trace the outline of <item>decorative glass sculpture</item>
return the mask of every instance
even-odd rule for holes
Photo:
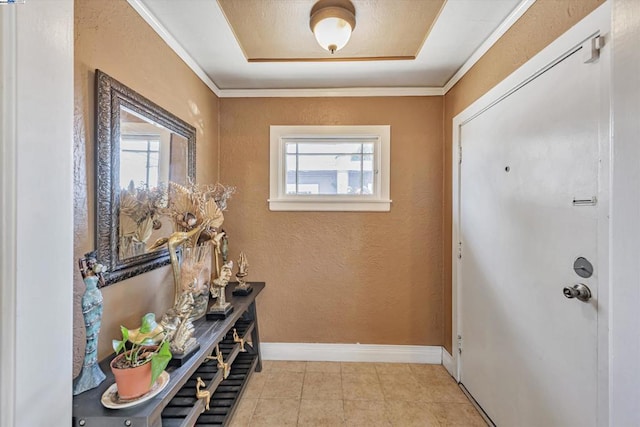
[[[83,258],[79,260],[80,269],[86,288],[82,298],[82,310],[86,332],[86,342],[85,353],[82,370],[79,376],[74,380],[73,389],[73,396],[96,387],[106,379],[105,375],[101,370],[97,361],[97,348],[103,308],[103,297],[98,285],[103,280],[101,275],[104,271],[104,267],[96,261],[94,252],[88,254]]]

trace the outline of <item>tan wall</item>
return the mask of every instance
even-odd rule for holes
[[[445,96],[444,109],[444,138],[445,143],[444,154],[444,183],[443,226],[445,243],[443,247],[444,273],[444,346],[450,353],[452,349],[452,337],[451,328],[452,310],[451,289],[452,285],[451,270],[451,256],[452,252],[451,231],[452,207],[451,209],[452,175],[452,134],[453,118],[485,93],[534,56],[549,44],[601,4],[603,0],[537,0],[530,8],[505,34],[472,68]]]
[[[97,67],[197,127],[198,182],[216,182],[218,170],[218,106],[220,102],[220,181],[237,186],[240,191],[230,200],[225,227],[230,236],[232,258],[245,249],[251,265],[249,279],[267,281],[268,287],[259,299],[262,339],[271,342],[315,342],[444,345],[451,352],[451,140],[452,118],[603,2],[599,0],[538,0],[445,97],[230,99],[218,100],[125,1],[75,0],[75,146],[74,219],[76,259],[94,248],[94,71]],[[392,128],[392,210],[388,213],[333,213],[269,212],[267,202],[269,129],[269,125],[335,125],[390,124]],[[132,327],[145,312],[153,311],[160,315],[170,305],[172,284],[166,267],[103,289],[105,304],[99,351],[101,358],[110,353],[110,341],[121,323]],[[74,284],[74,375],[79,371],[84,349],[84,330],[79,302],[84,287],[77,271]]]
[[[250,280],[267,282],[267,288],[258,299],[262,340],[269,342],[369,343],[378,344],[441,345],[442,341],[442,115],[443,97],[399,97],[395,98],[296,98],[220,99],[221,182],[237,186],[239,192],[230,200],[224,227],[229,234],[231,256],[235,261],[240,250],[246,251],[250,267]],[[268,210],[269,184],[269,125],[384,125],[391,125],[391,211],[386,213],[305,212],[272,212]]]
[[[75,54],[74,179],[74,254],[76,258],[95,248],[94,127],[94,70],[100,69],[197,128],[197,182],[212,183],[217,180],[218,136],[218,99],[124,0],[75,0]],[[159,316],[169,307],[173,297],[173,285],[167,267],[103,288],[104,312],[99,344],[99,358],[104,357],[111,352],[111,341],[119,332],[119,324],[134,327],[145,312],[154,312]],[[85,287],[77,270],[74,281],[74,376],[81,366],[85,343],[83,321],[79,302]]]

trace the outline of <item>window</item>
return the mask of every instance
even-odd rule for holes
[[[123,135],[121,139],[120,160],[120,182],[124,189],[132,181],[136,187],[142,185],[147,188],[159,186],[158,177],[160,146],[160,135]]]
[[[390,126],[271,126],[270,193],[269,205],[271,211],[390,211],[389,188],[390,152]]]

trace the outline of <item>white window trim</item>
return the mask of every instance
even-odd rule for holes
[[[380,125],[378,126],[270,126],[270,190],[269,207],[271,211],[375,211],[379,212],[390,211],[390,125]],[[352,196],[346,195],[286,195],[285,152],[285,143],[288,138],[310,138],[327,136],[348,138],[359,137],[377,138],[374,159],[376,172],[375,181],[376,194]]]

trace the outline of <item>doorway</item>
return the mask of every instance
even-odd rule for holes
[[[456,286],[458,365],[459,380],[496,425],[596,426],[600,415],[599,379],[603,301],[600,296],[607,281],[607,217],[608,136],[607,93],[608,53],[596,31],[576,44],[490,100],[457,118],[457,141],[461,150],[458,154],[454,242],[459,243],[455,281]],[[575,295],[579,290],[589,294]]]

